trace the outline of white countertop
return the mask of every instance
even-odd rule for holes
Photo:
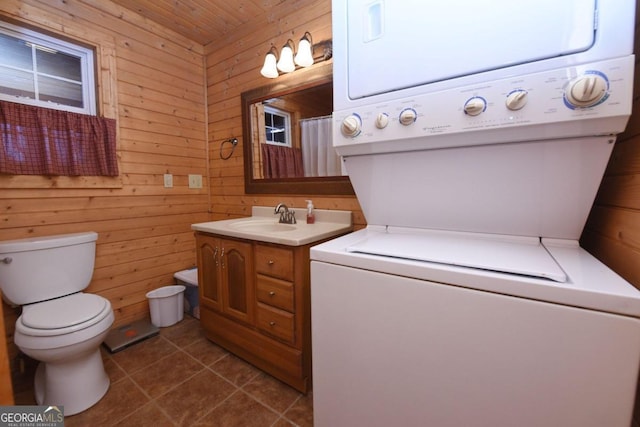
[[[292,246],[299,246],[319,241],[330,237],[339,235],[352,230],[352,213],[348,211],[315,209],[315,224],[306,224],[306,208],[288,208],[295,212],[297,223],[288,227],[284,226],[278,226],[279,214],[274,214],[274,207],[253,206],[252,211],[252,216],[244,218],[206,222],[202,223],[192,224],[191,228],[196,231],[252,240],[274,243]],[[255,229],[251,229],[251,225],[256,225]],[[259,228],[265,224],[264,230]]]

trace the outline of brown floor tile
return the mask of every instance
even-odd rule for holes
[[[189,316],[185,316],[182,321],[172,326],[160,329],[160,335],[172,342],[178,347],[182,348],[192,343],[198,339],[204,336],[204,335],[197,320]]]
[[[284,417],[300,427],[313,427],[313,401],[312,392],[310,392],[306,395],[301,395],[294,405],[284,413]]]
[[[160,336],[155,336],[134,345],[110,356],[127,374],[132,374],[138,370],[146,367],[162,358],[178,351],[175,347],[164,338]]]
[[[202,369],[203,365],[188,355],[181,351],[177,351],[162,359],[157,361],[146,368],[137,371],[130,376],[141,388],[153,398],[160,396],[183,382]]]
[[[146,404],[149,400],[130,379],[125,378],[120,381],[111,384],[110,388],[106,395],[95,405],[82,413],[72,416],[65,417],[65,426],[69,427],[80,426],[94,426],[113,425],[117,420],[121,419]]]
[[[257,376],[260,371],[259,370],[243,360],[231,354],[230,354],[210,366],[212,370],[237,386],[241,387],[252,379]]]
[[[197,426],[241,427],[262,427],[269,426],[275,422],[280,416],[242,391],[238,391],[195,424]]]
[[[205,338],[198,321],[186,316],[184,321],[170,327],[161,329],[160,335],[143,341],[114,354],[103,348],[101,352],[111,385],[107,393],[97,404],[80,414],[65,417],[66,426],[106,426],[110,425],[163,427],[177,425],[258,427],[304,427],[313,425],[312,395],[304,396]],[[37,362],[33,361],[19,378],[13,392],[16,404],[35,404],[33,393],[33,378]]]
[[[104,358],[104,364],[105,370],[107,374],[110,379],[111,383],[117,382],[126,376],[126,374],[120,366],[110,358]]]
[[[150,402],[130,415],[118,422],[117,425],[124,426],[149,427],[173,427],[175,424],[159,409],[157,405],[152,402]]]
[[[284,418],[280,418],[276,423],[271,426],[272,427],[297,427],[296,425],[289,421]]]
[[[269,407],[281,413],[291,406],[301,394],[285,384],[265,373],[261,373],[242,388],[243,390],[251,395],[259,401]]]
[[[12,373],[12,378],[11,378],[14,395],[14,400],[16,405],[37,405],[33,391],[35,374],[39,362],[21,353],[19,357],[20,362],[15,362],[20,364],[20,368],[16,368]]]
[[[33,389],[29,390],[15,391],[14,394],[14,405],[37,405],[34,394]]]
[[[226,350],[204,337],[199,337],[196,341],[182,349],[205,365],[210,365],[229,353]]]
[[[202,371],[178,387],[165,394],[157,399],[157,403],[170,417],[177,424],[183,426],[189,426],[209,412],[238,389],[216,374],[207,369],[203,369]]]

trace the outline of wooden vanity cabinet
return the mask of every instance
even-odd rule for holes
[[[254,318],[253,254],[252,245],[247,242],[201,234],[197,239],[198,253],[198,278],[200,293],[200,305],[217,311],[237,320],[251,324]]]
[[[196,232],[200,303],[200,319],[207,338],[303,393],[308,391],[311,379],[310,281],[309,248],[317,243],[301,246],[288,246],[231,238],[200,232]]]

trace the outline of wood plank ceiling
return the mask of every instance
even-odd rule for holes
[[[173,30],[182,35],[200,44],[205,45],[223,37],[238,27],[246,23],[253,17],[263,13],[283,2],[285,0],[243,0],[239,1],[219,0],[111,0],[115,3],[125,8],[136,12],[149,20],[153,21]]]

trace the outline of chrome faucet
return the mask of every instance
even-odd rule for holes
[[[292,224],[296,224],[295,211],[290,211],[284,203],[280,203],[275,207],[274,214],[280,214],[279,223]]]

